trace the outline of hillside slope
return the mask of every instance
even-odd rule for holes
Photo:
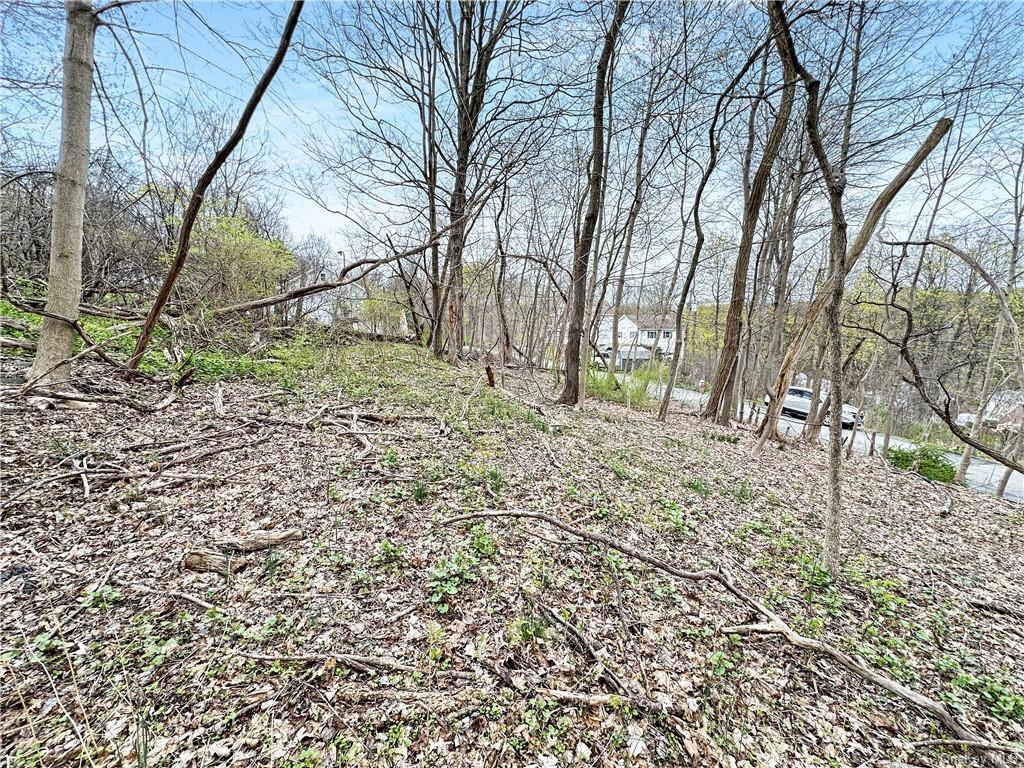
[[[321,349],[272,379],[193,384],[162,409],[145,414],[111,402],[86,411],[45,410],[21,402],[3,415],[0,622],[4,673],[0,696],[3,753],[14,765],[193,766],[444,765],[448,766],[665,765],[818,766],[983,764],[980,755],[929,741],[953,738],[933,718],[819,656],[777,638],[726,634],[721,628],[756,621],[758,615],[714,582],[679,579],[616,548],[636,549],[683,570],[721,569],[805,636],[822,639],[888,676],[947,704],[988,740],[1024,741],[1024,510],[965,489],[939,487],[875,461],[856,457],[847,463],[847,573],[834,584],[816,561],[825,504],[825,455],[810,448],[772,449],[754,461],[749,433],[722,430],[683,413],[661,426],[647,413],[592,402],[577,411],[543,405],[545,380],[509,371],[492,391],[478,367],[449,368],[413,347],[357,347]],[[609,538],[613,546],[576,538],[540,519],[501,517],[451,522],[453,517],[498,511],[534,512]],[[139,386],[133,395],[155,404],[161,399]]]

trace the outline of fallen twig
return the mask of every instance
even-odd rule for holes
[[[141,594],[146,594],[156,596],[173,598],[187,602],[209,611],[217,611],[225,614],[226,612],[214,605],[202,599],[186,593],[178,591],[159,591],[137,584],[124,584],[125,587]]]
[[[426,672],[418,667],[385,657],[338,653],[324,654],[299,654],[289,655],[255,654],[238,651],[236,655],[253,660],[271,662],[326,662],[333,661],[365,673],[369,672],[371,668],[385,669],[391,671],[407,673],[420,673],[468,679],[475,679],[474,674],[452,670],[433,670]]]
[[[767,619],[765,623],[722,627],[722,634],[752,634],[779,635],[792,645],[827,657],[848,671],[908,702],[935,719],[966,744],[988,744],[988,742],[956,718],[945,705],[900,683],[887,675],[876,671],[830,644],[800,635],[795,631],[777,614],[737,586],[729,574],[721,568],[717,570],[685,571],[653,555],[640,551],[602,534],[583,530],[567,524],[547,514],[521,510],[470,513],[450,518],[442,524],[448,524],[482,518],[514,518],[539,520],[579,538],[604,545],[648,564],[666,573],[685,580],[713,582],[718,584],[748,607]],[[1001,764],[1000,760],[990,754],[985,754],[993,764]]]
[[[914,742],[910,745],[914,747],[937,746],[958,746],[968,748],[1005,752],[1015,754],[1024,754],[1024,746],[1016,744],[1005,744],[996,742],[984,741],[972,741],[960,739],[928,739]]]

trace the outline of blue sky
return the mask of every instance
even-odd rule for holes
[[[126,106],[128,131],[138,133],[138,125],[130,119],[131,104],[139,102],[130,70],[114,35],[128,48],[135,64],[144,61],[162,99],[188,98],[209,108],[233,122],[275,46],[290,2],[249,3],[214,0],[185,4],[159,1],[130,5],[125,9],[139,47],[137,52],[122,27],[118,13],[107,14],[113,30],[100,29],[97,40],[97,66],[107,89]],[[272,162],[278,165],[274,178],[286,201],[286,216],[294,235],[299,238],[311,231],[330,237],[337,248],[343,245],[344,218],[325,211],[293,190],[289,175],[305,163],[303,147],[310,129],[326,116],[333,122],[345,122],[339,105],[291,55],[253,121],[249,135],[270,137]],[[2,9],[5,65],[27,66],[32,72],[58,75],[63,38],[63,14],[60,5],[53,2],[18,12],[29,17],[11,20],[7,9]],[[52,90],[26,121],[5,128],[5,140],[14,144],[30,135],[54,151],[59,124],[58,103]],[[932,41],[933,52],[955,47],[964,34],[963,25],[953,18],[946,32]],[[907,189],[889,219],[904,218],[919,206],[922,198]],[[93,138],[94,148],[106,141],[102,113],[97,107]],[[883,184],[892,172],[889,167],[877,177]],[[317,11],[315,2],[306,5],[307,16]],[[914,133],[923,137],[927,127]],[[147,80],[144,92],[152,92]]]
[[[146,2],[124,8],[135,36],[128,36],[119,12],[108,12],[104,18],[114,26],[97,31],[96,62],[106,92],[125,106],[126,123],[135,143],[141,139],[140,120],[131,119],[140,99],[122,45],[128,49],[148,100],[154,91],[167,103],[186,98],[217,112],[233,123],[270,57],[291,4],[283,1],[262,3],[203,1],[194,3]],[[32,7],[16,18],[3,10],[4,65],[10,77],[27,71],[33,81],[48,75],[54,88],[40,90],[31,109],[20,109],[18,121],[11,120],[8,111],[22,94],[14,90],[5,93],[4,140],[21,154],[23,141],[43,145],[51,160],[55,158],[59,127],[59,68],[63,45],[64,25],[62,8],[52,3]],[[270,137],[273,158],[285,170],[294,168],[302,158],[301,146],[308,126],[316,123],[321,110],[331,105],[313,79],[297,76],[295,56],[290,55],[250,125],[249,137]],[[312,231],[338,239],[339,218],[294,192],[285,172],[275,176],[285,196],[287,218],[296,238]],[[96,148],[106,141],[104,98],[94,94],[92,145]],[[151,125],[148,137],[151,147],[160,135]],[[114,128],[122,145],[130,146],[119,127]],[[152,123],[158,123],[157,109],[151,102]],[[106,109],[108,126],[117,123]],[[148,74],[138,65],[144,61]]]

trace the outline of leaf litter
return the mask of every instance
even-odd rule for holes
[[[646,412],[592,401],[576,411],[536,404],[551,380],[521,371],[500,371],[501,389],[491,391],[479,366],[444,367],[410,346],[354,346],[334,355],[327,368],[288,390],[256,380],[190,385],[163,411],[141,414],[109,402],[87,411],[40,410],[23,403],[3,413],[0,603],[3,755],[14,765],[450,765],[454,766],[659,765],[787,766],[984,764],[982,755],[946,743],[951,736],[918,710],[815,656],[768,637],[724,635],[721,628],[757,620],[734,598],[533,520],[501,518],[445,524],[468,513],[521,509],[543,513],[690,570],[725,568],[791,626],[944,703],[993,743],[1024,740],[1024,556],[1022,508],[961,488],[941,488],[868,457],[846,462],[846,572],[834,583],[817,562],[825,508],[825,455],[797,445],[751,457],[752,433],[740,428],[738,444],[714,438],[720,431],[690,414],[673,414],[664,426]],[[209,571],[184,566],[194,552],[205,552],[219,567]]]

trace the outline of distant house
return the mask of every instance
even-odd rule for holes
[[[1009,424],[1024,425],[1024,390],[1004,390],[992,394],[982,414],[984,423],[994,426]]]
[[[624,314],[619,316],[618,333],[618,356],[616,366],[628,370],[649,361],[652,357],[659,358],[670,356],[673,351],[675,339],[674,319],[668,316],[639,316]],[[597,345],[605,359],[610,355],[613,346],[612,331],[613,316],[609,311],[601,319],[598,326]]]
[[[623,347],[636,344],[638,337],[638,329],[635,319],[629,315],[624,314],[619,316],[618,331],[618,347]],[[601,318],[598,328],[597,345],[603,353],[610,352],[612,345],[612,334],[613,318],[612,313],[608,312]]]
[[[657,350],[656,357],[670,357],[674,351],[675,337],[675,321],[673,317],[666,315],[640,315],[636,321],[639,333],[639,340],[641,344],[653,350]]]

